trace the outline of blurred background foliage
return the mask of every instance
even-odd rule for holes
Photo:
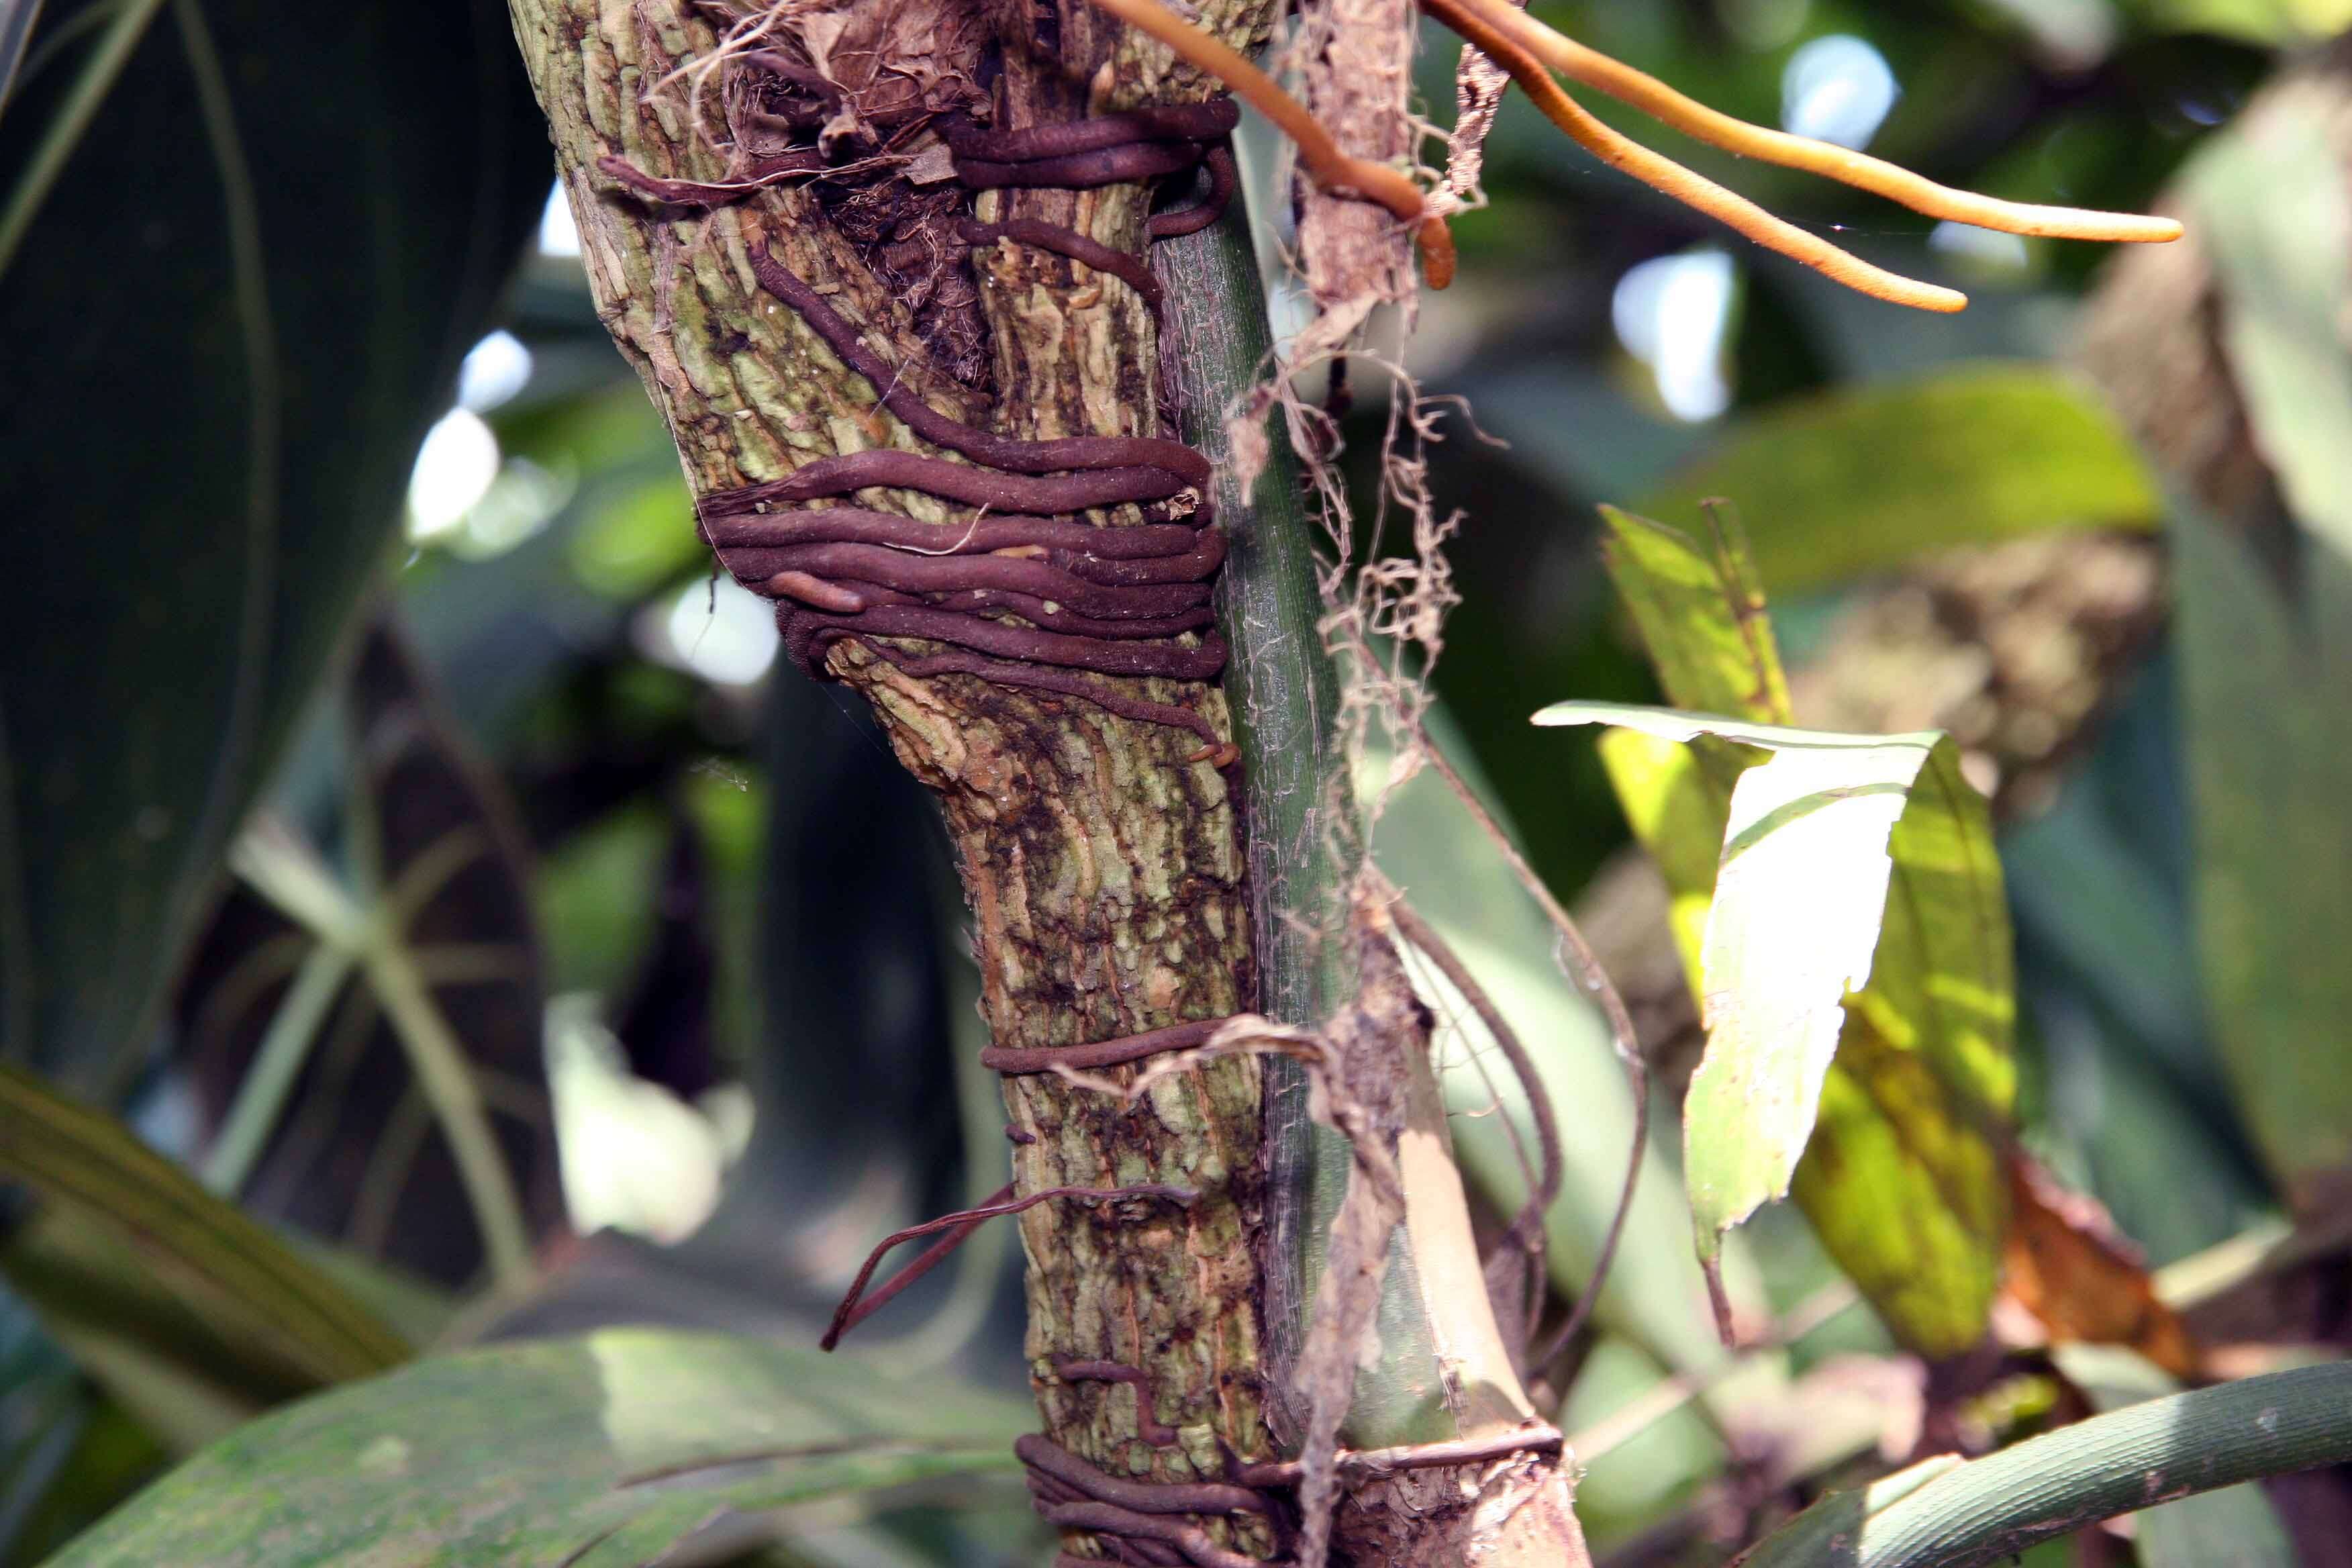
[[[289,44],[253,5],[48,5],[0,107],[0,378],[8,515],[0,568],[0,1035],[8,1060],[110,1108],[414,1344],[460,1345],[628,1321],[811,1338],[874,1236],[985,1194],[1003,1179],[996,1087],[977,1070],[966,924],[933,812],[851,700],[779,671],[768,607],[710,569],[667,435],[596,319],[499,6],[438,0],[395,26],[364,5]],[[2184,215],[2200,237],[2150,258],[1935,225],[1840,187],[1652,137],[1694,166],[1879,262],[1969,287],[1969,314],[1923,318],[1848,295],[1591,163],[1513,96],[1488,142],[1487,205],[1457,222],[1463,268],[1402,352],[1428,393],[1462,401],[1429,459],[1462,596],[1437,676],[1448,744],[1605,951],[1664,1083],[1648,1174],[1595,1330],[1544,1373],[1590,1469],[1579,1503],[1608,1563],[1716,1563],[1823,1487],[1898,1460],[1934,1420],[1979,1444],[2074,1415],[2072,1386],[2011,1358],[1966,1375],[1899,1357],[1790,1210],[1769,1209],[1729,1249],[1730,1289],[1760,1351],[1730,1358],[1714,1339],[1671,1158],[1697,1034],[1663,910],[1591,744],[1526,721],[1560,698],[1654,703],[1662,694],[1598,563],[1601,502],[1696,529],[1702,496],[1738,502],[1776,615],[1801,721],[1853,731],[1948,729],[1992,803],[2019,940],[2021,1120],[2028,1147],[2109,1214],[2213,1345],[2335,1347],[2352,1331],[2350,1243],[2328,1201],[2352,1141],[2352,1076],[2342,1069],[2347,785],[2339,477],[2351,440],[2351,63],[2346,0],[1619,0],[1535,7],[1559,27],[1732,113],[1854,145],[1999,196]],[[0,1563],[36,1563],[173,1458],[331,1373],[153,1283],[158,1237],[0,1189]],[[1555,1297],[1572,1300],[1607,1226],[1631,1119],[1594,1021],[1551,969],[1541,921],[1443,802],[1409,792],[1382,832],[1391,871],[1449,926],[1544,1059],[1573,1173],[1550,1225]],[[898,1368],[1014,1387],[1023,1373],[1015,1250],[1006,1232],[980,1239],[873,1331]],[[962,1526],[929,1509],[832,1521],[776,1562],[982,1563],[1036,1548],[1018,1509]],[[2326,1473],[2272,1488],[2264,1529],[2311,1565],[2352,1561],[2352,1488]],[[37,207],[19,181],[129,16],[154,17]],[[1517,1200],[1488,1088],[1453,1065],[1464,1154],[1499,1214]],[[1298,318],[1278,211],[1258,214],[1277,328]],[[1360,385],[1341,458],[1367,483],[1385,409]],[[1449,116],[1453,49],[1433,36],[1423,93]],[[2166,1562],[2162,1525],[2080,1549]]]

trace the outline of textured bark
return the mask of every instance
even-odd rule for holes
[[[667,417],[697,495],[782,476],[815,458],[879,445],[926,450],[787,309],[756,289],[745,255],[754,238],[818,288],[927,400],[961,419],[1018,436],[1157,433],[1156,347],[1153,320],[1124,285],[1039,252],[1003,244],[973,257],[995,397],[938,368],[898,294],[814,195],[778,188],[707,216],[655,215],[594,171],[597,157],[619,154],[655,176],[712,180],[728,174],[718,83],[692,115],[684,82],[648,88],[713,48],[713,33],[686,0],[512,0],[516,30],[555,140],[599,310]],[[1192,735],[961,676],[915,679],[845,640],[831,649],[832,668],[872,700],[905,764],[940,795],[975,917],[984,1011],[997,1044],[1018,1047],[1073,1045],[1240,1011],[1254,1002],[1251,934],[1234,805]],[[1201,1194],[1190,1207],[1045,1204],[1024,1215],[1033,1374],[1047,1436],[1115,1474],[1190,1480],[1220,1470],[1219,1441],[1247,1458],[1267,1453],[1256,1245],[1263,1207],[1260,1066],[1232,1058],[1160,1083],[1135,1108],[1044,1076],[1007,1079],[1016,1188],[1179,1184]],[[1146,102],[1201,99],[1208,88],[1154,47],[1122,45],[1080,0],[1024,16],[1003,48],[1000,123],[1019,126]],[[979,215],[1040,216],[1140,251],[1146,193],[1121,185],[1087,193],[990,194]],[[980,7],[908,2],[931,20],[895,33],[901,47],[935,50],[916,73],[954,93],[980,64],[956,55]],[[1179,1429],[1175,1446],[1145,1444],[1132,1384],[1058,1380],[1052,1363],[1062,1355],[1142,1367],[1158,1419]],[[1174,682],[1120,682],[1158,701],[1191,702],[1225,729],[1222,697]],[[1234,38],[1263,25],[1255,0],[1212,0],[1200,20]],[[887,491],[876,504],[944,521],[939,502]]]
[[[934,253],[963,196],[885,169],[863,188],[770,189],[709,215],[651,210],[596,169],[614,155],[656,179],[722,180],[779,150],[759,140],[790,114],[719,72],[688,89],[717,42],[696,0],[511,0],[518,36],[552,128],[598,310],[666,416],[697,496],[780,478],[817,458],[878,447],[927,449],[788,308],[756,287],[748,251],[761,245],[853,321],[901,383],[951,416],[1022,438],[1160,432],[1157,323],[1128,286],[1039,250],[1003,242],[944,267]],[[1286,1010],[1314,990],[1278,912],[1315,900],[1268,858],[1322,842],[1305,793],[1318,781],[1319,743],[1267,765],[1257,805],[1282,841],[1256,858],[1273,889],[1252,910],[1235,802],[1189,732],[1122,720],[1089,704],[951,675],[920,679],[845,638],[828,649],[829,668],[873,702],[903,763],[940,795],[975,918],[984,1011],[1000,1047],[1066,1047],[1259,1006],[1255,945],[1283,950]],[[1192,1204],[1044,1205],[1024,1213],[1032,1373],[1047,1437],[1117,1477],[1200,1480],[1274,1448],[1275,1393],[1262,1266],[1288,1277],[1292,1263],[1267,1245],[1264,1070],[1256,1058],[1233,1057],[1158,1082],[1137,1106],[1042,1075],[1006,1080],[1017,1190],[1167,1184],[1198,1192]],[[1081,0],[1042,0],[988,35],[981,0],[847,0],[830,11],[782,11],[810,60],[849,38],[861,64],[824,134],[855,137],[986,98],[994,124],[1014,128],[1208,94],[1213,85],[1105,22]],[[1339,1526],[1357,1563],[1584,1562],[1559,1457],[1518,1453],[1463,1469],[1357,1477]],[[1465,1433],[1511,1433],[1528,1414],[1485,1303],[1457,1182],[1448,1180],[1451,1263],[1429,1278],[1468,1280],[1465,1301],[1414,1304],[1447,1386],[1476,1384],[1446,1407]],[[1261,720],[1319,736],[1328,696],[1300,604],[1312,568],[1296,560],[1225,603],[1236,648],[1281,647],[1297,679],[1247,676]],[[1131,253],[1144,249],[1144,189],[984,194],[975,216],[1042,219]],[[1263,27],[1269,0],[1206,0],[1193,20],[1245,44]],[[1171,680],[1121,683],[1150,701],[1188,705],[1229,730],[1220,692]],[[1265,1521],[1203,1519],[1210,1534],[1260,1557],[1276,1545]],[[859,501],[946,525],[948,508],[918,495],[870,490]],[[1122,1363],[1143,1377],[1071,1382],[1055,1372],[1066,1359]],[[1185,299],[1175,311],[1195,341],[1223,301]],[[1390,50],[1379,96],[1394,96],[1404,59]],[[1403,257],[1392,222],[1379,217],[1377,241]],[[1269,549],[1244,531],[1235,560]],[[1215,416],[1189,410],[1195,438]]]
[[[1328,0],[1305,25],[1304,100],[1346,153],[1383,163],[1411,163],[1419,138],[1409,112],[1412,60],[1418,20],[1409,0]],[[1301,359],[1341,348],[1377,306],[1414,300],[1419,284],[1410,237],[1391,214],[1372,204],[1310,189],[1302,200],[1298,233],[1298,264],[1321,315],[1296,352]]]
[[[1350,1493],[1341,1506],[1337,1532],[1351,1562],[1449,1568],[1577,1568],[1591,1562],[1571,1504],[1571,1487],[1565,1468],[1549,1456],[1525,1455],[1505,1462],[1407,1472]]]

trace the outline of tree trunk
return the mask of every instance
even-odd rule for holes
[[[961,244],[963,194],[926,153],[855,183],[772,184],[707,210],[646,205],[644,180],[740,181],[761,119],[724,69],[696,74],[722,42],[695,0],[510,0],[516,32],[553,136],[598,310],[667,419],[697,500],[876,447],[936,455],[751,268],[760,247],[847,321],[899,386],[955,420],[1018,438],[1160,434],[1159,321],[1129,283],[1027,243]],[[939,795],[975,921],[983,1009],[997,1048],[1071,1047],[1260,1008],[1260,943],[1283,951],[1273,1005],[1292,1018],[1313,995],[1279,886],[1318,839],[1311,810],[1328,761],[1307,738],[1246,782],[1265,837],[1245,850],[1235,773],[1219,772],[1195,732],[963,673],[916,674],[854,637],[824,647],[824,669],[871,701],[904,764]],[[1047,1073],[1005,1079],[1016,1194],[1153,1185],[1189,1189],[1189,1201],[1044,1202],[1023,1214],[1032,1378],[1048,1439],[1115,1477],[1168,1482],[1222,1479],[1229,1462],[1274,1457],[1279,1380],[1269,1331],[1292,1325],[1287,1294],[1269,1318],[1265,1273],[1295,1285],[1291,1235],[1269,1244],[1265,1071],[1257,1057],[1230,1055],[1159,1081],[1133,1104]],[[972,0],[851,0],[775,23],[835,95],[825,137],[969,107],[1010,130],[1209,97],[1215,86],[1076,0],[1049,0],[1024,13],[1019,34],[992,33]],[[1284,650],[1246,679],[1272,722],[1308,738],[1329,718],[1328,680],[1300,597],[1310,576],[1299,540],[1271,547],[1240,528],[1235,557],[1267,556],[1267,570],[1223,607],[1241,658],[1256,633]],[[1041,220],[1134,257],[1146,251],[1147,185],[983,192],[972,210],[983,223]],[[1485,1468],[1556,1505],[1506,1510],[1478,1528],[1507,1538],[1555,1511],[1575,1531],[1554,1461],[1520,1454]],[[1128,700],[1189,709],[1222,739],[1233,732],[1223,692],[1211,683],[1088,676]],[[1416,1518],[1461,1517],[1489,1498],[1457,1470],[1430,1470],[1417,1503],[1391,1483],[1363,1489]],[[1263,37],[1269,0],[1205,0],[1193,20],[1245,48]],[[1247,1512],[1201,1517],[1210,1542],[1266,1558],[1279,1544],[1266,1521]],[[950,508],[916,491],[863,489],[858,504],[950,527]],[[1196,336],[1225,301],[1186,298],[1175,313]],[[1068,1362],[1111,1363],[1116,1380],[1060,1375]],[[1192,408],[1186,433],[1202,441],[1223,411]],[[1229,529],[1248,501],[1218,476]],[[1088,516],[1111,527],[1143,521],[1124,506]],[[1109,1550],[1079,1531],[1068,1544],[1083,1556]]]

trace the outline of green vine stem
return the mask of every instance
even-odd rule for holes
[[[1322,646],[1321,563],[1302,478],[1284,431],[1271,417],[1261,428],[1265,461],[1246,488],[1237,468],[1234,413],[1277,366],[1272,353],[1264,285],[1241,200],[1223,220],[1197,236],[1157,246],[1152,261],[1171,300],[1166,324],[1181,436],[1215,463],[1215,510],[1233,538],[1219,597],[1220,626],[1233,651],[1224,681],[1244,763],[1248,864],[1261,1011],[1280,1021],[1315,1025],[1352,992],[1352,978],[1339,970],[1344,869],[1329,848],[1329,811],[1354,809],[1346,758],[1333,731],[1340,702],[1337,671]],[[1349,1442],[1372,1447],[1496,1436],[1533,1418],[1492,1314],[1437,1088],[1425,1058],[1406,1063],[1412,1116],[1402,1152],[1408,1212],[1394,1239],[1378,1314],[1379,1362],[1360,1373],[1344,1434]],[[1268,1210],[1261,1278],[1268,1356],[1276,1387],[1289,1387],[1333,1216],[1345,1192],[1352,1158],[1346,1139],[1309,1120],[1305,1069],[1278,1056],[1266,1060],[1265,1136]],[[1569,1506],[1565,1475],[1538,1466],[1507,1523],[1470,1529],[1491,1562],[1571,1567],[1589,1561]],[[1358,1509],[1390,1516],[1392,1545],[1448,1551],[1463,1540],[1419,1527],[1458,1503],[1463,1479],[1434,1471],[1359,1494]],[[1297,1415],[1276,1402],[1276,1429],[1295,1445]]]
[[[1338,877],[1324,841],[1322,810],[1342,766],[1332,729],[1339,705],[1336,670],[1321,647],[1318,563],[1301,476],[1283,430],[1270,415],[1262,426],[1267,458],[1254,485],[1241,484],[1229,415],[1274,367],[1264,289],[1244,204],[1238,195],[1223,219],[1197,234],[1155,246],[1151,264],[1168,289],[1167,334],[1180,435],[1215,464],[1213,508],[1233,539],[1218,595],[1219,623],[1232,651],[1224,682],[1243,762],[1248,870],[1261,1012],[1283,1021],[1310,1025],[1326,1016],[1340,992],[1318,933],[1337,931]],[[1308,1120],[1305,1069],[1282,1057],[1265,1061],[1266,1254],[1261,1265],[1269,1358],[1279,1386],[1296,1362],[1321,1240],[1344,1189],[1349,1157],[1345,1142]]]
[[[1864,1489],[1834,1494],[1739,1558],[1738,1568],[1990,1568],[2037,1543],[2117,1516],[2241,1482],[2352,1460],[2352,1363],[2295,1369],[2151,1400],[2075,1424],[1969,1463],[1948,1457],[1927,1461]]]

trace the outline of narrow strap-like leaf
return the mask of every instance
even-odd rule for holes
[[[410,1348],[374,1314],[253,1220],[204,1189],[185,1171],[145,1145],[115,1118],[56,1093],[31,1074],[0,1066],[0,1174],[23,1181],[54,1200],[73,1205],[122,1228],[135,1244],[172,1268],[215,1289],[285,1337],[280,1349],[327,1383],[370,1375],[408,1358]]]

